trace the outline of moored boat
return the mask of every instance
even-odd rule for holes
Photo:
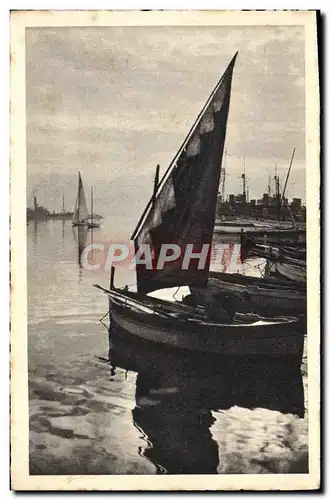
[[[306,272],[306,266],[300,266],[285,262],[276,262],[275,267],[278,274],[292,281],[301,283],[306,284],[307,277]]]
[[[97,228],[101,225],[99,221],[100,215],[96,218],[94,215],[94,204],[93,187],[91,187],[91,215],[88,214],[88,210],[84,187],[83,184],[80,172],[78,174],[78,189],[75,206],[73,214],[73,218],[72,223],[73,227],[82,227],[90,229]]]
[[[73,216],[72,224],[74,227],[78,226],[87,227],[88,225],[87,221],[88,217],[88,212],[86,198],[83,184],[80,172],[78,174],[78,189],[75,206]]]
[[[305,229],[297,228],[291,226],[287,227],[280,223],[275,223],[244,221],[223,221],[217,220],[215,226],[214,230],[216,234],[237,234],[255,238],[255,237],[268,239],[271,238],[282,238],[291,241],[305,241]]]
[[[209,281],[210,249],[213,238],[218,187],[225,140],[233,70],[237,53],[212,93],[180,149],[159,183],[157,170],[153,194],[132,236],[137,255],[145,252],[145,248],[151,248],[150,259],[136,259],[137,292],[131,292],[127,288],[119,289],[114,286],[114,269],[109,290],[101,287],[108,295],[110,318],[113,332],[118,327],[136,338],[188,352],[209,353],[223,356],[252,357],[259,356],[282,357],[290,356],[301,362],[304,340],[304,334],[296,317],[261,317],[257,314],[239,313],[227,310],[205,293]],[[166,288],[188,286],[192,293],[182,302],[169,302],[149,294]],[[179,249],[179,256],[164,259],[164,246]],[[203,254],[205,258],[202,265],[194,259]],[[188,264],[185,263],[188,250]]]
[[[300,359],[302,355],[304,339],[297,317],[264,318],[253,314],[237,314],[231,323],[222,323],[209,319],[207,314],[202,310],[180,304],[169,304],[156,299],[145,298],[143,302],[127,294],[117,293],[113,290],[108,290],[109,296],[110,320],[114,325],[139,338],[178,349],[182,350],[218,354],[225,356],[245,357],[266,356],[273,357],[292,356]]]
[[[251,277],[238,274],[218,273],[210,273],[208,287],[216,298],[221,301],[233,300],[236,308],[243,310],[250,310],[268,316],[279,314],[304,315],[306,312],[306,286],[298,286],[294,283],[286,280],[281,280],[274,278]]]
[[[306,249],[301,248],[299,247],[275,245],[269,245],[256,243],[252,243],[244,247],[241,252],[245,259],[248,256],[259,257],[263,257],[273,262],[282,262],[298,266],[306,267]]]

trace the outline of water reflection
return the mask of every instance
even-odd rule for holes
[[[77,248],[77,259],[79,267],[79,276],[81,277],[83,267],[82,256],[82,255],[87,243],[87,238],[88,232],[87,228],[86,228],[82,226],[77,226],[79,227],[72,227],[73,238]]]
[[[33,242],[34,250],[36,249],[38,242],[38,238],[40,230],[40,228],[42,228],[46,226],[46,221],[45,221],[32,220],[28,222],[28,227],[32,227],[33,237]]]
[[[269,363],[262,365],[241,360],[187,356],[181,357],[176,353],[161,349],[145,341],[139,342],[131,341],[122,331],[120,337],[116,331],[115,342],[112,338],[110,357],[114,375],[116,366],[137,371],[135,399],[136,405],[132,412],[133,422],[143,436],[143,444],[138,451],[155,465],[158,473],[181,474],[213,474],[220,470],[223,456],[228,456],[228,444],[223,444],[231,433],[227,428],[232,417],[222,416],[222,411],[239,407],[243,409],[268,409],[266,420],[263,414],[256,422],[257,427],[265,425],[265,421],[277,418],[278,413],[296,415],[294,422],[304,417],[304,397],[302,377],[299,368],[280,362]],[[235,449],[240,436],[246,436],[246,448],[253,448],[256,436],[249,437],[250,413],[245,421],[241,414],[238,418],[238,426],[229,439],[229,448]],[[306,455],[295,472],[304,472],[307,466]],[[231,472],[243,472],[234,468]],[[224,473],[229,471],[226,463]],[[277,445],[281,446],[280,437]],[[249,469],[244,472],[253,472]]]
[[[107,309],[107,298],[92,286],[94,282],[108,285],[108,273],[102,267],[98,276],[80,267],[83,249],[93,238],[92,232],[74,230],[69,221],[31,221],[28,225],[28,284],[30,416],[30,465],[37,474],[127,474],[176,473],[288,472],[290,468],[285,459],[279,459],[280,448],[293,463],[295,452],[291,443],[307,447],[307,419],[290,416],[290,412],[302,417],[305,412],[300,372],[284,366],[263,366],[232,363],[192,355],[182,359],[165,348],[159,349],[118,335],[113,343],[111,354],[113,364],[132,371],[125,380],[124,371],[117,369],[107,380],[107,365],[98,361],[96,356],[106,357],[107,343],[106,332],[98,321]],[[117,276],[118,286],[133,282],[132,276],[123,270]],[[106,241],[110,231],[105,228],[94,232],[94,241]],[[302,463],[295,459],[296,473],[306,470],[306,451]],[[264,448],[273,459],[273,466],[268,458],[259,466]],[[263,438],[257,448],[258,432]],[[251,455],[246,466],[241,462]],[[225,258],[219,270],[227,263]],[[290,449],[284,443],[290,441]]]
[[[78,227],[78,259],[79,267],[81,268],[83,267],[82,262],[82,254],[85,248],[87,237],[87,229],[83,227]]]

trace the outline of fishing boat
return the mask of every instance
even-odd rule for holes
[[[214,232],[217,234],[234,234],[264,237],[278,237],[292,239],[303,239],[305,230],[293,227],[292,224],[285,225],[283,222],[277,222],[243,221],[221,221],[217,220],[215,226]]]
[[[256,277],[247,276],[235,273],[231,274],[227,273],[210,272],[209,276],[208,287],[215,298],[217,298],[222,304],[226,301],[232,302],[234,307],[238,310],[243,311],[249,310],[266,316],[270,316],[276,314],[287,314],[297,316],[306,314],[306,288],[303,284],[300,286],[293,282],[283,279]]]
[[[204,265],[200,266],[194,257],[190,257],[188,266],[183,265],[181,256],[159,265],[160,257],[164,255],[164,246],[177,245],[185,255],[188,250],[191,256],[211,247],[214,229],[216,204],[220,173],[225,140],[230,99],[232,78],[236,54],[210,96],[183,143],[161,180],[158,181],[159,167],[156,172],[153,194],[132,236],[136,252],[137,291],[130,291],[128,287],[121,289],[115,287],[113,268],[109,289],[97,286],[109,295],[109,309],[112,335],[118,335],[121,329],[134,337],[182,351],[245,357],[251,356],[292,357],[300,363],[303,349],[304,337],[296,317],[263,318],[255,314],[230,314],[217,304],[216,310],[207,303],[209,298],[202,294],[207,290],[210,261],[210,251],[206,257]],[[156,290],[184,286],[194,291],[194,298],[198,295],[195,291],[200,291],[200,303],[190,304],[189,299],[178,303],[164,300],[159,296],[151,296]],[[146,248],[151,248],[150,260],[138,261],[137,256],[144,253]]]
[[[276,262],[275,265],[276,272],[281,276],[295,282],[306,284],[306,265],[302,266],[293,264],[286,262]]]
[[[83,184],[80,172],[78,174],[78,189],[75,206],[73,215],[72,226],[83,226],[87,227],[88,225],[87,218],[88,220],[88,212],[86,198]]]
[[[304,251],[306,252],[306,241],[304,240],[299,241],[290,239],[285,235],[277,235],[272,236],[268,234],[260,235],[248,235],[244,233],[240,235],[240,241],[241,247],[248,249],[252,247],[257,244],[264,245],[268,245],[281,248],[285,247],[288,248],[294,249],[294,251],[300,253]]]
[[[293,246],[281,246],[280,249],[281,253],[286,256],[289,257],[295,258],[306,262],[306,246],[305,248]]]
[[[285,279],[277,276],[267,275],[269,276],[256,276],[246,275],[238,273],[227,273],[216,271],[209,271],[209,279],[217,279],[224,280],[228,282],[256,286],[262,286],[266,288],[275,289],[290,289],[302,291],[306,291],[306,287],[304,285],[297,283],[292,283]]]
[[[272,262],[286,263],[291,265],[298,266],[306,268],[306,251],[299,248],[295,249],[292,247],[280,247],[269,245],[264,245],[256,244],[251,247],[248,250],[244,255],[259,257],[263,257],[267,259]]]

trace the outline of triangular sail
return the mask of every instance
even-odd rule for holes
[[[149,269],[145,264],[136,264],[138,291],[144,294],[159,288],[183,285],[206,286],[209,267],[209,254],[204,269],[197,269],[198,259],[191,259],[188,269],[182,269],[182,259],[166,263],[162,269],[155,269],[161,246],[165,244],[176,244],[181,248],[181,257],[188,245],[193,245],[193,252],[200,252],[203,245],[212,244],[216,204],[229,107],[232,76],[236,54],[219,82],[215,88],[184,143],[161,182],[133,236],[136,251],[143,245],[147,244],[151,246],[153,257],[153,268]]]
[[[86,199],[83,185],[80,173],[79,171],[78,187],[78,191],[75,206],[73,217],[73,222],[77,223],[85,221],[88,217],[88,212]]]

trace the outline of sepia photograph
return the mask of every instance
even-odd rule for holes
[[[11,13],[11,474],[13,490],[317,490],[320,485],[320,337],[319,89],[316,11],[126,11],[16,11]]]

